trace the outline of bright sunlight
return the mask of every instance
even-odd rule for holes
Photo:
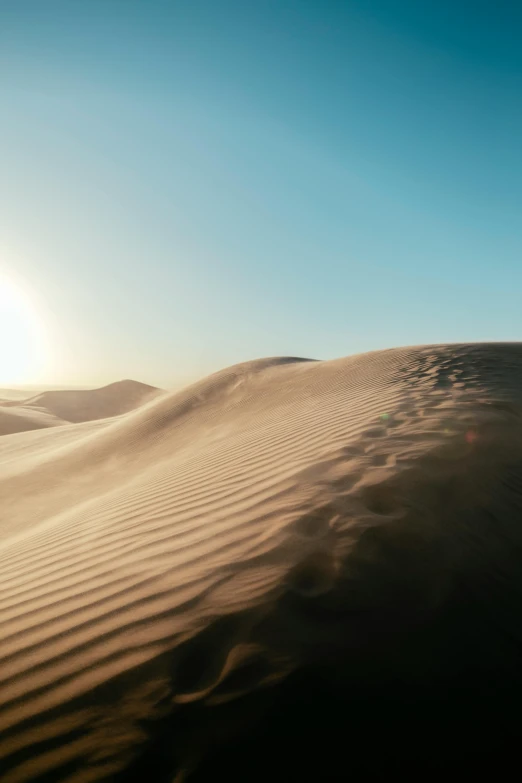
[[[32,383],[39,380],[47,361],[47,349],[43,325],[29,297],[20,286],[4,277],[0,277],[0,385]]]

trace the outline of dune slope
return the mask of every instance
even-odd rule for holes
[[[0,436],[50,427],[59,426],[66,423],[65,421],[52,414],[47,411],[21,405],[5,407],[0,406]]]
[[[9,434],[68,423],[76,423],[117,416],[135,409],[163,393],[162,389],[130,380],[124,380],[96,389],[75,389],[43,391],[26,399],[0,399],[0,435]]]
[[[130,380],[122,380],[97,389],[54,391],[45,391],[27,400],[25,405],[43,408],[69,422],[78,422],[115,416],[132,410],[151,398],[163,392],[156,387]]]
[[[3,782],[68,781],[341,780],[398,771],[480,765],[505,754],[521,726],[508,707],[517,705],[521,690],[522,529],[522,344],[416,346],[323,362],[292,359],[261,360],[229,368],[179,393],[162,396],[116,419],[9,435],[0,440],[0,778]]]

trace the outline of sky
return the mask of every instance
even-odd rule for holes
[[[522,46],[522,3],[503,0],[337,0],[0,0],[0,309],[0,383],[101,384],[128,377],[173,388],[237,362],[276,354],[327,359],[387,347],[428,343],[522,339]],[[11,317],[10,290],[26,303]],[[22,371],[11,358],[23,350],[27,359]]]

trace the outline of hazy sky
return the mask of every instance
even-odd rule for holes
[[[487,0],[338,0],[0,0],[0,272],[27,292],[44,328],[52,360],[25,382],[104,383],[126,376],[170,387],[236,362],[262,356],[288,354],[327,358],[394,345],[475,340],[513,340],[522,338],[522,3]],[[0,343],[14,339],[6,315]]]

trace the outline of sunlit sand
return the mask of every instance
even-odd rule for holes
[[[477,768],[511,748],[511,718],[520,698],[522,581],[522,344],[424,346],[381,351],[330,361],[267,359],[234,366],[173,394],[127,380],[98,390],[49,392],[0,404],[0,421],[6,433],[0,440],[0,766],[2,783],[30,781],[264,781],[376,779],[417,770],[420,780],[432,770]]]

